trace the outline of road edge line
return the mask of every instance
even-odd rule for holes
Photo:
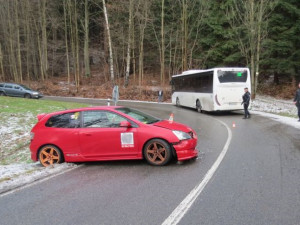
[[[228,148],[231,142],[232,137],[232,133],[230,128],[223,121],[216,119],[219,122],[223,125],[224,125],[228,132],[228,135],[227,140],[220,154],[217,159],[209,170],[206,174],[201,182],[196,186],[192,189],[192,190],[185,198],[174,210],[169,216],[162,224],[163,225],[174,225],[178,224],[190,208],[197,198],[199,196],[213,176],[216,171],[224,158],[228,150]]]

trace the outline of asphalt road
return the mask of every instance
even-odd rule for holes
[[[227,128],[217,120],[225,122],[231,129],[232,138],[228,151],[215,174],[191,207],[183,217],[179,224],[248,224],[300,225],[300,131],[263,117],[253,115],[252,120],[242,120],[242,113],[228,113],[200,114],[191,109],[179,108],[170,105],[119,102],[119,104],[134,107],[166,120],[173,111],[175,121],[184,123],[192,127],[198,134],[199,141],[198,145],[199,157],[196,161],[189,161],[182,164],[172,163],[164,167],[156,167],[148,165],[145,161],[126,161],[85,163],[79,168],[4,196],[0,197],[0,224],[148,224],[162,224],[193,188],[201,182],[220,154],[228,137]],[[78,100],[95,104],[105,104],[105,102],[90,100]],[[237,127],[232,128],[233,121]]]

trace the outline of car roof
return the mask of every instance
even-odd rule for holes
[[[14,85],[18,85],[20,84],[12,83],[0,83],[1,84],[9,84]]]
[[[72,109],[68,109],[60,111],[53,112],[49,113],[46,114],[49,115],[54,115],[67,113],[74,112],[79,112],[89,110],[104,110],[113,111],[118,108],[125,108],[122,106],[92,106],[90,107],[85,107]]]
[[[11,83],[0,83],[0,84],[9,85],[19,85],[21,84]]]

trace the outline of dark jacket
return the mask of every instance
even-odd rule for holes
[[[242,96],[243,100],[242,104],[244,104],[249,105],[250,101],[251,95],[249,91],[248,91]]]
[[[298,88],[295,95],[294,102],[296,102],[296,106],[300,107],[300,88]]]

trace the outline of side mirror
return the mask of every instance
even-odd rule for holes
[[[131,126],[130,122],[126,121],[122,121],[120,124],[120,127],[130,128]]]

